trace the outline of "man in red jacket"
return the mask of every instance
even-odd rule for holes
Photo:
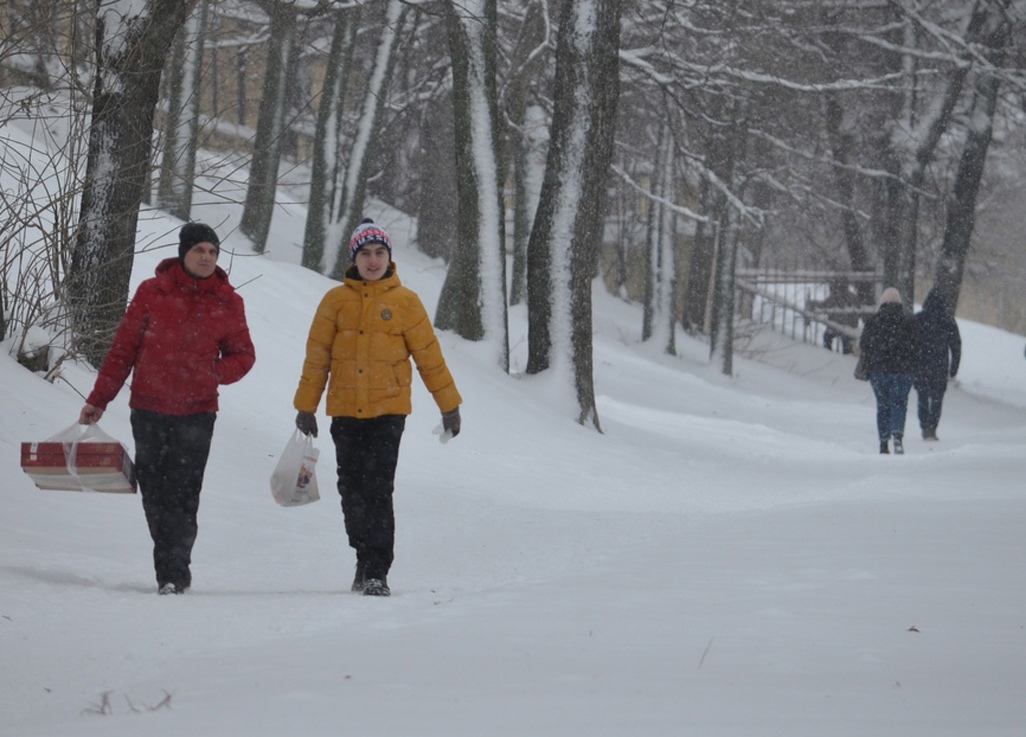
[[[179,257],[166,259],[157,266],[156,275],[140,284],[119,327],[78,421],[82,424],[96,423],[132,373],[129,406],[136,450],[135,464],[143,505],[154,546],[153,554],[158,590],[161,594],[183,594],[191,585],[191,551],[196,538],[199,499],[217,411],[219,385],[235,383],[248,373],[256,359],[245,316],[243,300],[229,283],[227,275],[217,264],[220,241],[211,226],[190,222],[179,230]]]

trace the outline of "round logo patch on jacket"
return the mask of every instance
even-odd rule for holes
[[[388,309],[383,309],[380,314],[382,319],[386,321],[390,321],[393,317],[392,312]]]

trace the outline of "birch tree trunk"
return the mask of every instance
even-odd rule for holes
[[[325,268],[324,257],[329,227],[333,214],[331,207],[335,193],[332,184],[337,181],[342,115],[347,87],[348,73],[353,55],[361,9],[357,9],[336,12],[332,42],[326,63],[313,144],[311,183],[301,262],[304,267],[320,272]]]
[[[78,228],[67,285],[72,321],[81,352],[94,366],[101,364],[126,307],[134,253],[139,207],[150,183],[153,123],[158,98],[161,74],[173,39],[195,3],[178,0],[149,0],[145,3],[115,2],[101,5],[97,13],[97,59],[88,153]]]
[[[507,372],[509,360],[505,278],[505,234],[499,158],[495,69],[496,17],[495,0],[481,0],[477,2],[454,2],[447,5],[453,79],[459,240],[453,254],[440,296],[435,322],[439,329],[450,329],[468,340],[482,340],[494,344],[497,362]]]
[[[538,78],[548,57],[546,50],[546,33],[549,26],[542,3],[531,3],[525,13],[506,82],[506,93],[503,101],[510,130],[510,152],[514,190],[512,248],[512,270],[509,303],[514,306],[525,302],[527,297],[527,248],[534,216],[537,209],[541,178],[544,172],[547,128],[546,114],[532,99],[532,92],[538,85]]]
[[[647,226],[646,275],[643,314],[642,340],[655,340],[662,343],[667,354],[675,355],[675,317],[673,311],[676,268],[675,257],[675,214],[667,204],[675,201],[674,184],[674,142],[672,130],[667,124],[661,128],[658,150],[656,178],[654,189],[655,198],[651,199]]]
[[[615,0],[567,0],[562,8],[556,58],[555,99],[550,146],[540,202],[528,248],[529,357],[527,371],[533,375],[549,369],[556,374],[556,382],[571,384],[577,407],[577,422],[601,430],[594,394],[591,290],[604,223],[606,196],[605,185],[611,158],[619,91],[619,65],[620,3]]]
[[[341,227],[337,238],[340,244],[331,274],[332,278],[340,280],[349,264],[347,244],[350,235],[362,219],[367,184],[373,153],[378,137],[378,124],[387,99],[388,86],[395,61],[395,51],[409,7],[404,0],[389,0],[381,30],[377,50],[363,99],[357,130],[345,170],[341,174],[335,208],[336,220]]]
[[[198,141],[200,106],[200,77],[209,0],[199,0],[195,13],[188,17],[182,29],[176,36],[169,73],[167,110],[160,173],[158,181],[157,206],[182,220],[190,220]]]

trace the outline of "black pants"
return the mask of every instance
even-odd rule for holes
[[[135,466],[143,505],[153,544],[153,557],[158,588],[170,582],[183,589],[191,585],[191,552],[198,533],[197,515],[203,478],[210,447],[216,414],[209,413],[181,416],[174,416],[141,410],[131,410],[131,422],[136,449]]]
[[[939,424],[942,408],[943,400],[947,385],[946,379],[938,380],[917,380],[915,384],[918,398],[918,417],[921,428],[925,430],[935,430]]]
[[[365,579],[385,579],[393,561],[395,525],[393,503],[394,480],[406,417],[402,415],[388,415],[369,419],[335,417],[331,424],[331,433],[336,449],[338,486],[349,544],[356,551],[358,567],[362,568]]]

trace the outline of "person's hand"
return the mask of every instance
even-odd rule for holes
[[[461,420],[459,407],[447,412],[442,414],[442,423],[443,431],[447,433],[452,437],[456,437],[460,433],[461,425]]]
[[[89,404],[85,404],[81,411],[79,419],[79,424],[86,425],[90,425],[99,421],[104,414],[104,410]]]
[[[316,416],[312,413],[300,411],[297,414],[295,422],[297,429],[305,435],[317,437],[318,433]]]

